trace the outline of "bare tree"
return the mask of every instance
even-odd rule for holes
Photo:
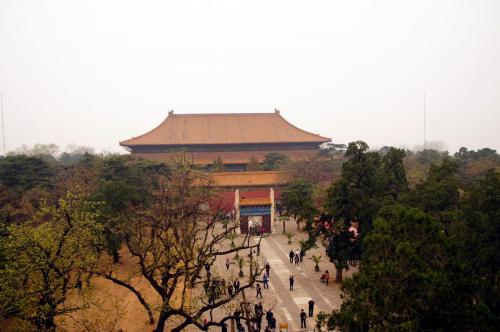
[[[247,236],[233,246],[229,246],[227,238],[238,226],[233,220],[229,223],[222,221],[228,218],[228,214],[220,208],[222,204],[209,176],[194,170],[188,164],[178,164],[167,177],[154,177],[150,205],[131,208],[127,211],[123,227],[123,235],[129,251],[136,258],[138,275],[145,278],[161,299],[160,308],[156,318],[151,310],[152,306],[128,280],[121,280],[109,270],[99,273],[113,282],[128,289],[133,292],[149,314],[151,323],[156,322],[155,331],[163,331],[168,320],[170,331],[179,331],[192,324],[203,330],[207,330],[211,326],[219,326],[232,317],[227,311],[219,322],[214,319],[213,310],[222,309],[239,297],[255,283],[262,270],[256,260],[250,259],[251,273],[238,290],[229,294],[222,281],[211,272],[211,267],[217,258],[240,250],[252,250],[260,244],[260,238],[256,244],[251,244]],[[250,317],[245,306],[243,311],[246,315],[240,318],[246,320]],[[195,294],[196,301],[191,301],[191,293]]]

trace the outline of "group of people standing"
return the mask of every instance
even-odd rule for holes
[[[261,302],[255,304],[254,309],[255,309],[255,313],[254,317],[250,320],[250,324],[251,324],[254,331],[258,332],[262,330],[262,317],[264,316],[264,312],[263,307]],[[268,332],[275,331],[276,327],[276,320],[271,308],[265,314],[266,323],[267,322],[263,332]],[[243,330],[240,326],[239,328]]]
[[[303,250],[296,249],[296,251],[290,250],[289,257],[289,259],[290,263],[294,263],[297,267],[299,265],[299,261],[301,264],[303,260],[303,258],[305,254]]]

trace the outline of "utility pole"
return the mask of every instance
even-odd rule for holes
[[[423,113],[424,117],[423,115],[424,124],[423,122],[424,135],[423,150],[427,149],[426,148],[426,141],[427,143],[426,136],[426,93],[424,89],[424,98]]]
[[[7,152],[6,149],[5,132],[4,119],[3,100],[3,90],[0,90],[0,107],[1,113],[2,131],[3,155],[5,156]]]

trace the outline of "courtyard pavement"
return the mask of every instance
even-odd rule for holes
[[[302,263],[297,266],[289,262],[288,254],[291,250],[295,251],[300,246],[298,241],[307,238],[306,233],[299,233],[295,222],[288,222],[286,230],[295,235],[290,246],[287,238],[282,233],[282,222],[276,221],[274,234],[262,239],[259,260],[263,265],[268,261],[271,267],[269,289],[263,289],[263,299],[256,299],[254,288],[246,294],[247,298],[251,303],[262,302],[265,312],[271,308],[277,321],[277,326],[284,322],[289,324],[289,331],[314,331],[315,317],[318,312],[330,313],[332,309],[339,309],[341,304],[340,291],[340,285],[334,283],[335,273],[334,264],[330,263],[326,255],[324,247],[318,239],[318,248],[312,249],[307,252]],[[308,309],[308,302],[311,298],[315,301],[314,317],[307,319],[307,329],[300,329],[300,309],[304,309],[307,315]],[[313,255],[321,255],[320,272],[314,272],[314,264],[309,258]],[[326,270],[330,271],[330,281],[328,286],[319,282],[321,274]],[[289,275],[295,276],[294,291],[289,290]],[[224,266],[225,258],[215,263],[219,269],[226,270]],[[344,271],[344,278],[349,277],[356,270],[352,268],[348,271]],[[233,265],[228,272],[234,276],[237,272],[237,267]],[[252,241],[257,244],[259,237],[253,237]],[[261,326],[265,327],[266,322],[264,318]],[[247,276],[248,266],[244,270]],[[245,280],[245,277],[240,280]]]

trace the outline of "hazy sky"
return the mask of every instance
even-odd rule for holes
[[[125,151],[117,144],[121,140],[144,133],[159,124],[171,108],[177,113],[271,112],[277,107],[286,119],[303,129],[329,137],[339,143],[362,139],[374,148],[389,145],[412,147],[423,142],[423,93],[427,95],[427,140],[444,142],[452,152],[463,146],[475,149],[487,146],[500,151],[500,0],[360,1],[239,1],[181,0],[177,1],[35,0],[0,0],[0,88],[3,92],[7,148],[14,149],[22,144],[55,143],[62,147],[70,143],[93,146],[98,150]]]

